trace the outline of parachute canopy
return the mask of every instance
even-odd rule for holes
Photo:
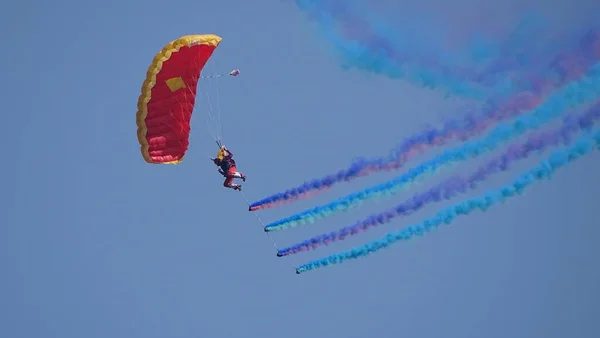
[[[179,38],[166,45],[155,57],[147,72],[138,101],[138,110],[136,115],[138,140],[141,146],[141,153],[146,162],[156,164],[177,164],[182,161],[189,144],[190,122],[196,99],[196,90],[201,71],[223,38],[216,35],[208,34],[206,35],[190,35]]]

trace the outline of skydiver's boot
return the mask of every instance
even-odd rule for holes
[[[245,182],[246,180],[246,176],[242,174],[241,177],[242,181]]]

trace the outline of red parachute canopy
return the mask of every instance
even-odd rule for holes
[[[146,162],[154,164],[177,164],[181,162],[188,148],[191,116],[195,105],[197,85],[201,71],[223,38],[216,35],[209,34],[184,36],[173,41],[165,46],[155,57],[147,72],[138,101],[138,110],[136,115],[138,140],[141,146],[141,153]]]

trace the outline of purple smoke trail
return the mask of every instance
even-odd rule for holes
[[[554,152],[549,156],[540,161],[538,165],[523,173],[510,183],[498,189],[494,189],[474,198],[464,200],[438,212],[433,216],[417,224],[410,225],[401,230],[389,233],[380,238],[345,251],[336,253],[329,256],[308,262],[296,268],[296,275],[335,264],[340,264],[346,261],[365,257],[403,241],[410,240],[417,236],[422,236],[444,225],[449,225],[462,216],[467,216],[476,211],[486,211],[491,207],[500,203],[504,203],[511,198],[519,196],[534,183],[544,180],[550,180],[557,170],[563,168],[596,150],[600,150],[600,130],[583,133],[573,146]]]
[[[456,120],[445,123],[443,127],[438,129],[434,128],[422,131],[415,135],[407,138],[394,151],[392,156],[372,159],[366,159],[353,163],[347,168],[321,178],[312,180],[301,185],[267,197],[251,204],[248,210],[252,211],[270,208],[280,205],[316,195],[321,191],[341,182],[348,182],[371,173],[384,170],[396,170],[402,168],[407,161],[431,147],[444,145],[453,139],[465,140],[478,135],[496,122],[518,116],[521,112],[534,108],[542,100],[545,93],[565,83],[578,78],[600,57],[600,31],[591,30],[582,40],[576,51],[572,53],[559,56],[551,65],[556,74],[556,78],[541,77],[528,79],[531,84],[531,90],[517,95],[510,100],[501,104],[491,103],[484,113],[469,115],[461,121]]]
[[[555,130],[535,133],[524,143],[510,146],[505,153],[487,162],[468,177],[454,176],[423,193],[417,194],[392,209],[369,217],[350,226],[344,227],[336,231],[320,235],[278,251],[277,256],[285,256],[316,248],[322,245],[327,245],[336,241],[340,241],[369,229],[388,222],[395,217],[410,215],[429,203],[447,200],[458,194],[477,187],[477,184],[483,182],[492,174],[507,170],[513,162],[526,158],[534,152],[541,152],[552,146],[557,146],[562,142],[568,145],[575,133],[591,128],[596,120],[600,118],[600,100],[594,106],[585,113],[576,118],[570,114],[565,118],[561,127]]]

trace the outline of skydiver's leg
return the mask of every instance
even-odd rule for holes
[[[237,171],[237,168],[233,167],[228,171],[227,175],[233,177],[242,179],[245,183],[246,177],[241,172]]]
[[[240,172],[236,171],[237,172],[234,172],[230,174],[229,175],[233,177],[242,179],[245,182],[246,177]]]
[[[237,184],[233,184],[234,177],[228,175],[223,184],[224,187],[231,188],[235,190],[241,190],[241,185]]]

